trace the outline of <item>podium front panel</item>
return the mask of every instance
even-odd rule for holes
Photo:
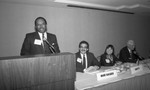
[[[61,90],[72,90],[74,89],[75,71],[76,67],[75,62],[75,55],[71,53],[59,53],[61,54],[49,55],[44,55],[30,56],[26,56],[20,57],[22,56],[14,57],[10,57],[0,58],[0,90]]]

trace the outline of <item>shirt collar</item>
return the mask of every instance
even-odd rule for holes
[[[133,51],[128,48],[129,53],[133,53],[131,52]]]
[[[38,32],[39,35],[41,40],[42,40],[42,33]],[[44,32],[44,36],[47,40],[47,34],[48,33]]]
[[[85,54],[80,53],[82,59],[84,54],[85,56],[86,58],[87,56],[87,54]]]

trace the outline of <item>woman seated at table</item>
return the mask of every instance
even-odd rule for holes
[[[117,62],[115,61],[119,61],[117,57],[115,56],[114,51],[114,46],[112,45],[108,45],[105,50],[104,55],[103,53],[100,57],[100,60],[101,66],[112,66]]]

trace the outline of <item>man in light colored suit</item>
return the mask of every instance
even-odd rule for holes
[[[23,43],[20,55],[30,55],[45,54],[60,53],[59,47],[57,41],[56,35],[52,34],[47,32],[47,20],[46,22],[45,18],[41,17],[37,17],[39,18],[36,18],[35,23],[35,32],[30,33],[26,34],[26,36]]]

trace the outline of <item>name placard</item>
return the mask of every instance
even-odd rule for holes
[[[143,66],[141,65],[137,65],[139,66],[135,66],[130,68],[131,72],[131,74],[138,73],[136,72],[141,72],[143,70]]]
[[[113,77],[117,77],[117,71],[115,70],[110,70],[112,71],[107,71],[99,73],[97,73],[97,81],[99,81],[105,79],[112,78]]]

